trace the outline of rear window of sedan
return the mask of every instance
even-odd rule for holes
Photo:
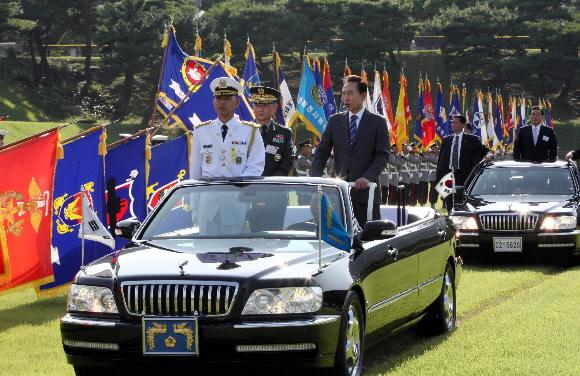
[[[484,170],[474,183],[470,192],[471,195],[573,195],[575,192],[572,175],[567,168],[524,167],[503,167],[501,168],[488,168]]]

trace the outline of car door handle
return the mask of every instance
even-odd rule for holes
[[[395,248],[389,245],[387,252],[393,259],[396,259],[398,257],[399,253],[399,252],[398,248]]]
[[[447,232],[444,230],[439,230],[437,233],[439,237],[441,240],[445,240],[446,238]]]

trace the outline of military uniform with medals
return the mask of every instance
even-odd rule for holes
[[[258,124],[246,121],[242,121],[235,116],[224,123],[219,118],[199,124],[194,128],[191,153],[190,177],[194,179],[205,178],[255,176],[261,176],[264,169],[265,151]],[[204,192],[204,197],[199,199],[199,203],[192,203],[203,215],[205,222],[199,223],[201,234],[208,235],[242,232],[246,219],[246,203],[240,201],[236,194],[226,195],[210,192]],[[215,96],[238,96],[242,91],[242,86],[236,81],[227,77],[220,77],[213,80],[210,86]]]

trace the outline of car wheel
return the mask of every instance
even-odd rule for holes
[[[360,376],[362,371],[364,348],[364,321],[361,304],[357,294],[352,291],[348,293],[342,315],[337,354],[333,375],[348,376]]]
[[[434,335],[452,332],[456,327],[456,295],[455,278],[453,270],[450,264],[447,263],[444,275],[441,293],[437,299],[428,310],[421,324],[422,331],[430,335]]]

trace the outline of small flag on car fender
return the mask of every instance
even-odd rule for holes
[[[83,191],[82,196],[82,219],[83,223],[80,227],[78,237],[98,242],[107,246],[114,250],[115,248],[115,240],[101,222],[96,213],[91,208],[85,193]]]
[[[453,171],[451,171],[442,178],[437,184],[435,188],[442,198],[444,198],[451,194],[451,193],[455,193],[455,182],[454,175]]]

